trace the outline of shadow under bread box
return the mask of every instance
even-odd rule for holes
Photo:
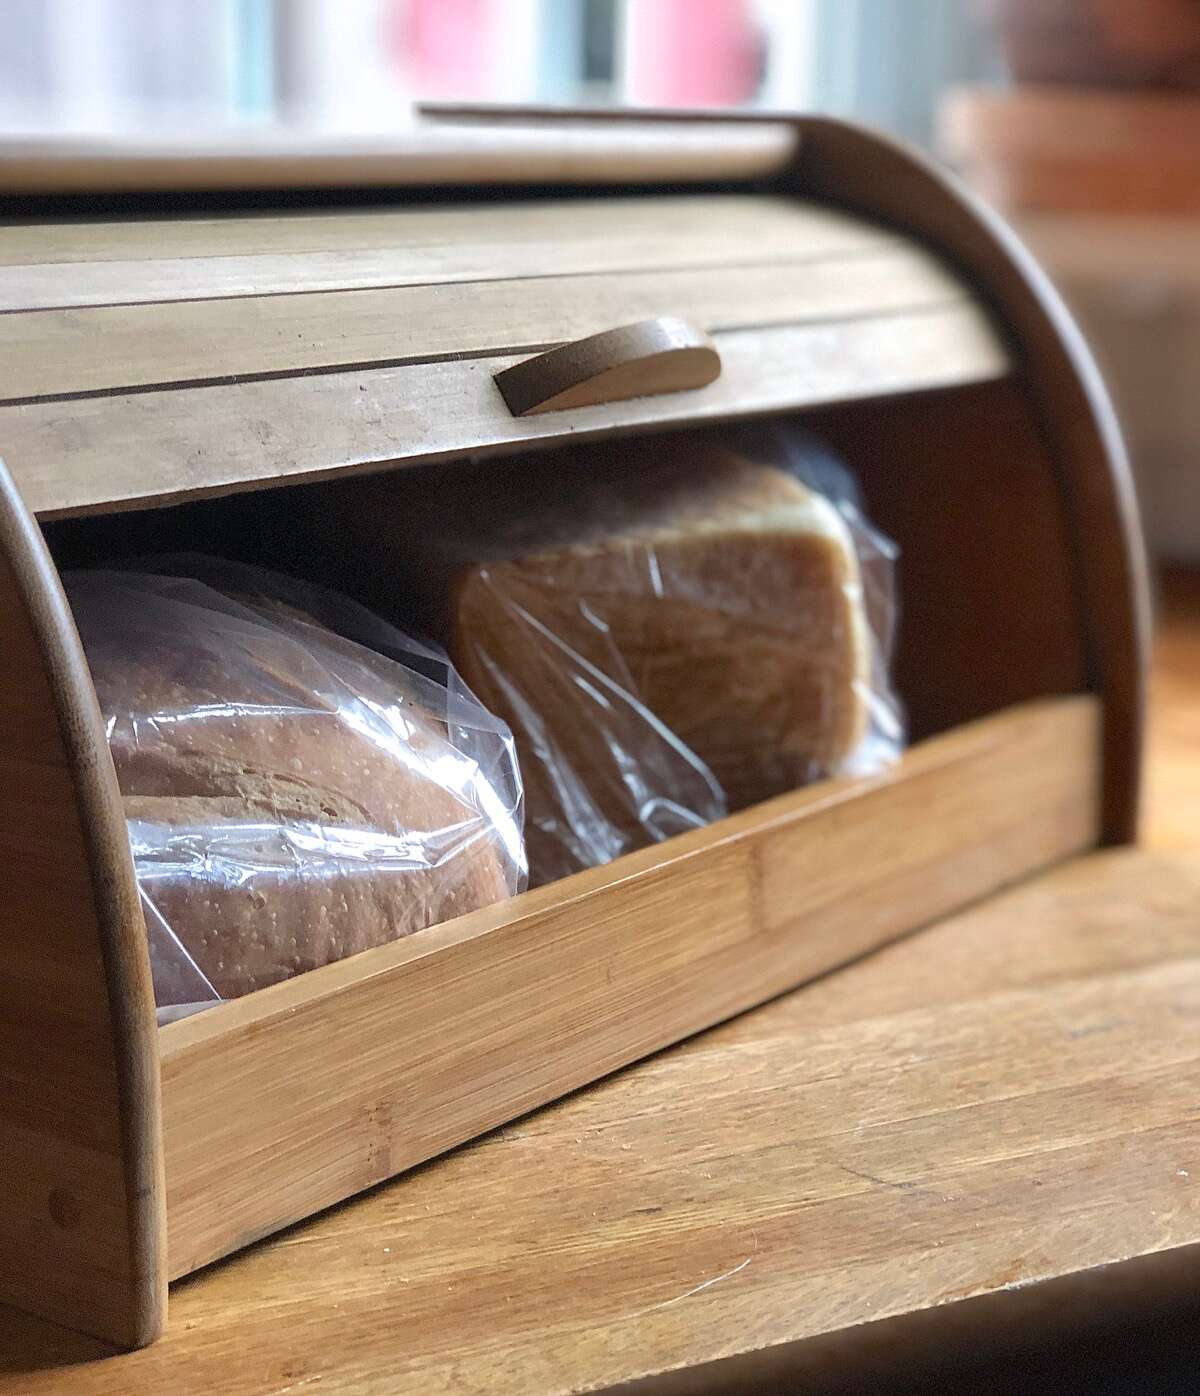
[[[821,119],[784,121],[462,112],[430,113],[407,143],[384,152],[190,156],[191,187],[279,187],[248,211],[158,193],[151,218],[56,217],[53,204],[0,230],[3,479],[0,709],[2,925],[0,1299],[122,1345],[149,1343],[163,1325],[168,1281],[1067,856],[1135,837],[1146,613],[1142,557],[1122,448],[1088,354],[1046,281],[994,217],[921,159],[861,129]],[[902,547],[902,631],[894,672],[914,744],[890,772],[802,788],[713,825],[160,1028],[155,1025],[145,934],[119,794],[90,676],[57,575],[64,532],[114,556],[146,536],[218,550],[247,519],[245,493],[271,489],[270,513],[285,536],[289,505],[355,473],[437,468],[530,447],[753,417],[799,419],[830,441],[860,478],[872,516]],[[0,158],[4,186],[48,194],[61,183],[148,190],[176,178],[154,150],[80,164],[78,151],[14,150]],[[296,186],[362,183],[316,211],[296,211]],[[562,354],[497,385],[497,375],[562,344]]]

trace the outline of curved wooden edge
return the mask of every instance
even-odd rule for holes
[[[1074,543],[1091,683],[1105,705],[1103,836],[1109,844],[1133,841],[1137,828],[1150,627],[1147,564],[1128,459],[1109,396],[1091,354],[1060,296],[1012,230],[953,176],[920,153],[892,139],[832,118],[798,118],[798,159],[788,178],[789,187],[906,229],[948,258],[992,307],[1016,345],[1027,391],[1061,476]]]
[[[7,1176],[0,1197],[0,1296],[7,1302],[123,1347],[145,1346],[161,1332],[166,1310],[166,1232],[158,1041],[148,953],[122,807],[99,708],[77,631],[53,561],[5,466],[0,461],[0,632],[7,665],[0,697],[0,773],[9,799],[0,805],[0,927],[7,957],[0,986],[1,1019],[19,1022],[30,1040],[0,1032],[0,1073],[5,1091],[0,1131],[22,1174],[19,1186]]]
[[[682,320],[663,316],[606,331],[562,345],[496,373],[495,380],[513,416],[524,416],[701,388],[715,381],[721,371],[721,357],[709,335]]]

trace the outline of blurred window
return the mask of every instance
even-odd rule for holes
[[[826,110],[867,119],[918,140],[928,140],[938,96],[948,83],[992,74],[997,65],[964,0],[201,0],[0,0],[0,130],[153,131],[272,122],[382,131],[403,121],[420,99]]]

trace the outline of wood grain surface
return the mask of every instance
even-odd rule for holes
[[[901,238],[859,219],[807,201],[762,194],[682,194],[672,195],[491,202],[483,218],[477,204],[385,207],[368,202],[347,210],[304,213],[281,210],[266,216],[160,218],[152,221],[21,222],[0,227],[0,311],[389,286],[654,269],[712,268],[756,262],[830,259],[899,245]]]
[[[968,302],[967,292],[932,257],[916,247],[897,247],[836,259],[724,267],[718,277],[707,269],[634,270],[239,297],[20,312],[0,316],[0,352],[4,357],[3,401],[331,370],[462,357],[527,353],[643,319],[674,314],[707,331],[762,326],[847,321]]]
[[[66,599],[41,536],[0,463],[0,644],[5,678],[0,689],[0,1172],[0,1299],[123,1345],[150,1341],[161,1328],[166,1306],[165,1225],[157,1036],[144,931],[119,798],[99,711]]]
[[[786,1344],[803,1345],[828,1333],[1058,1279],[1063,1295],[1072,1274],[1200,1240],[1200,1146],[1194,1120],[1200,1065],[1192,1024],[1200,1002],[1200,863],[1124,850],[1083,859],[540,1114],[173,1289],[171,1321],[163,1341],[140,1354],[40,1372],[10,1355],[2,1392],[123,1393],[213,1390],[244,1396],[308,1386],[340,1394],[581,1391]],[[36,1352],[37,1329],[8,1323],[9,1352]],[[51,1350],[84,1361],[96,1350],[54,1338]]]
[[[378,207],[272,218],[167,218],[152,223],[18,224],[0,230],[0,329],[6,359],[0,439],[26,498],[42,517],[98,506],[125,507],[358,468],[508,447],[525,441],[788,408],[989,379],[1009,369],[1009,351],[960,280],[901,234],[813,202],[771,194],[559,200],[386,209]],[[681,316],[719,338],[731,380],[687,399],[579,408],[549,424],[517,427],[490,377],[529,355],[617,326],[659,316]]]

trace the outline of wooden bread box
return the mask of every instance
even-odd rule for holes
[[[169,1281],[1071,855],[1135,838],[1148,603],[1137,523],[1119,433],[1088,353],[1046,280],[999,221],[937,169],[882,138],[838,121],[438,111],[391,145],[241,156],[194,149],[182,177],[170,151],[10,148],[0,156],[9,220],[0,231],[2,497],[0,813],[0,1155],[0,1300],[126,1347],[152,1342],[164,1322]],[[814,784],[707,828],[159,1028],[127,832],[96,697],[56,568],[74,549],[102,556],[160,536],[215,547],[267,511],[284,537],[290,504],[352,474],[454,464],[535,446],[753,417],[801,418],[834,445],[860,478],[872,518],[901,545],[902,631],[895,669],[913,744],[886,775]],[[60,196],[89,187],[134,191],[134,215]]]

